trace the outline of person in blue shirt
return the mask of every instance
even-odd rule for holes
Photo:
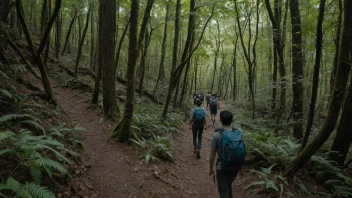
[[[200,99],[196,99],[195,101],[196,107],[193,108],[191,114],[189,129],[192,130],[193,134],[193,139],[194,153],[199,160],[200,156],[200,152],[202,144],[202,136],[204,128],[206,131],[206,113],[204,109],[201,105],[202,105],[202,101]]]

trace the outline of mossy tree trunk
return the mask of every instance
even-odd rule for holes
[[[301,19],[299,7],[299,0],[290,0],[290,7],[292,30],[292,81],[293,95],[292,110],[294,126],[293,127],[293,134],[296,139],[301,139],[303,136],[303,64],[302,41],[302,36]]]
[[[304,165],[319,149],[326,141],[332,133],[338,119],[341,106],[343,101],[348,77],[351,69],[350,62],[350,53],[352,46],[352,12],[349,11],[352,10],[352,0],[344,0],[344,14],[343,31],[341,37],[337,71],[335,80],[334,84],[334,88],[333,92],[329,106],[328,113],[323,125],[319,132],[316,136],[300,153],[293,161],[290,165],[286,171],[285,175],[292,175],[298,172]]]
[[[138,56],[137,47],[138,17],[139,4],[138,0],[131,0],[131,12],[130,17],[129,36],[129,40],[127,72],[127,84],[126,88],[127,88],[125,108],[123,117],[121,121],[115,129],[116,131],[112,133],[116,133],[119,142],[125,142],[129,143],[131,136],[131,130],[133,111],[134,107],[135,87],[135,70],[137,62]]]

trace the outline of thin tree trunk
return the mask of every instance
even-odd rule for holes
[[[166,12],[164,26],[164,31],[162,43],[161,50],[161,56],[160,60],[159,69],[157,80],[153,93],[153,95],[155,95],[155,91],[157,90],[160,80],[163,81],[165,78],[164,63],[166,51],[167,32],[167,28],[169,17],[169,13],[170,7],[169,2],[166,7]]]
[[[117,51],[116,52],[114,65],[115,67],[115,71],[118,67],[120,56],[120,54],[123,42],[127,32],[130,22],[129,18],[126,22],[126,24],[124,28],[124,30],[122,34],[119,42]]]
[[[144,42],[145,40],[144,47],[142,55],[140,62],[140,66],[141,72],[139,83],[139,97],[141,98],[143,95],[143,86],[146,67],[146,58],[148,51],[148,49],[150,42],[153,30],[150,31],[150,35],[149,36],[148,27],[145,32],[145,37]]]
[[[77,11],[75,11],[75,13],[72,19],[71,20],[68,30],[65,41],[64,48],[63,47],[62,55],[64,55],[66,49],[69,41],[70,35],[70,34],[72,30],[73,25],[77,18]]]
[[[180,14],[181,4],[181,0],[177,0],[176,3],[175,25],[174,28],[174,40],[173,47],[172,62],[172,66],[171,70],[170,79],[169,85],[168,92],[162,115],[163,118],[166,119],[168,109],[171,99],[173,91],[173,85],[172,76],[177,64],[177,57],[179,40],[180,29],[179,31],[180,25]]]
[[[90,28],[90,55],[89,62],[90,68],[93,68],[94,66],[94,42],[95,44],[94,36],[94,32],[95,34],[94,29],[94,0],[92,0],[91,3],[91,11],[92,9],[91,13],[90,22],[91,23]]]
[[[75,77],[77,77],[78,66],[79,64],[82,52],[83,45],[85,40],[86,35],[89,24],[89,19],[92,7],[90,4],[89,7],[87,15],[85,27],[83,31],[82,38],[81,36],[80,44],[78,48],[78,51],[76,59],[75,68]]]
[[[298,172],[304,165],[319,149],[326,141],[332,133],[338,119],[341,106],[343,100],[348,77],[351,69],[350,65],[350,53],[352,46],[352,12],[349,11],[352,10],[352,0],[344,0],[344,22],[342,36],[340,42],[340,48],[339,52],[338,65],[334,87],[333,93],[329,107],[327,116],[321,129],[317,135],[301,152],[293,161],[290,165],[286,171],[285,175],[292,175]]]
[[[333,65],[331,73],[330,82],[330,95],[332,94],[334,82],[335,80],[335,76],[337,68],[338,59],[339,53],[339,48],[341,33],[342,17],[343,11],[342,4],[342,0],[339,0],[338,3],[339,12],[337,25],[336,28],[336,35],[334,41],[335,47],[335,51],[336,49],[334,56]]]
[[[316,42],[316,53],[314,68],[313,81],[311,98],[309,110],[307,126],[301,146],[301,150],[303,150],[307,143],[311,130],[313,123],[315,112],[315,108],[319,83],[319,73],[321,61],[322,46],[323,38],[322,24],[323,24],[325,6],[326,0],[320,0],[319,10],[319,14],[317,24],[316,37],[317,35]]]

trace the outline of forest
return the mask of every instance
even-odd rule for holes
[[[212,94],[217,96],[220,110],[230,110],[233,114],[233,127],[241,130],[246,147],[245,169],[236,176],[232,191],[235,197],[352,197],[352,76],[350,71],[352,66],[352,0],[100,0],[0,0],[0,197],[40,198],[67,197],[218,197],[217,187],[208,173],[210,145],[215,130],[222,127],[219,115],[211,120],[207,115],[200,160],[193,156],[192,133],[188,128],[195,94]]]

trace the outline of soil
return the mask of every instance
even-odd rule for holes
[[[100,109],[93,109],[89,108],[90,96],[84,93],[80,94],[77,90],[63,89],[59,84],[52,80],[52,86],[58,103],[75,125],[85,128],[84,135],[84,142],[86,146],[86,151],[82,154],[83,164],[85,170],[82,176],[73,180],[70,188],[79,195],[73,195],[68,192],[60,194],[61,197],[99,197],[104,198],[129,197],[218,197],[216,185],[208,173],[208,154],[210,150],[210,141],[215,128],[220,126],[219,119],[217,116],[215,125],[209,125],[208,130],[203,133],[203,142],[201,154],[201,159],[197,159],[193,153],[192,133],[188,128],[187,122],[182,126],[179,134],[175,136],[174,141],[175,159],[175,163],[166,163],[160,162],[147,166],[142,159],[141,154],[131,147],[112,141],[109,136],[110,132],[116,123],[109,120],[102,120],[103,115]],[[233,192],[235,197],[251,197],[250,193],[243,190],[246,185],[248,185],[249,179],[241,175],[233,184]],[[208,123],[211,123],[210,118],[208,118]]]

